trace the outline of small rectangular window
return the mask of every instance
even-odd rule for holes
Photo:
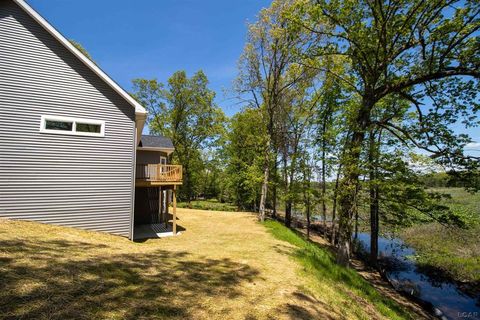
[[[82,123],[76,122],[76,131],[79,132],[98,133],[102,132],[101,131],[101,125],[99,124]]]
[[[73,122],[64,121],[60,121],[46,120],[45,127],[46,129],[51,130],[71,131],[72,131],[73,126]]]
[[[104,136],[105,128],[105,122],[97,120],[74,118],[70,117],[50,116],[45,116],[41,116],[40,132],[48,133],[61,134],[77,135],[88,136]]]

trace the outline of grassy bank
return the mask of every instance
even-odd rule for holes
[[[478,225],[480,224],[480,192],[475,193],[471,193],[462,188],[435,188],[431,191],[434,191],[447,194],[452,197],[443,201],[443,203],[449,207],[453,211],[463,215],[467,217]]]
[[[415,260],[423,267],[436,269],[445,275],[457,281],[466,282],[475,282],[480,283],[480,229],[478,226],[468,230],[463,230],[455,228],[447,228],[434,223],[432,224],[417,226],[404,230],[401,234],[401,238],[408,244],[416,249],[418,255]]]
[[[328,250],[321,247],[304,239],[302,235],[285,227],[277,221],[267,221],[265,224],[269,231],[279,240],[285,241],[295,247],[291,254],[301,266],[301,275],[307,279],[310,289],[320,296],[332,298],[334,305],[343,300],[346,304],[350,304],[349,300],[355,301],[361,305],[364,304],[372,306],[380,313],[389,319],[407,319],[412,318],[410,314],[400,306],[393,301],[379,294],[378,291],[365,280],[355,270],[342,267],[336,264],[333,256]],[[357,309],[354,304],[350,310],[354,315],[361,318],[364,310]],[[331,287],[337,288],[333,293]]]
[[[474,194],[469,193],[460,188],[441,188],[433,190],[440,192],[451,194],[451,199],[447,199],[443,203],[448,206],[454,211],[468,217],[472,222],[469,229],[448,228],[435,223],[424,225],[420,225],[405,229],[400,235],[406,242],[417,250],[418,257],[416,257],[419,264],[425,267],[436,269],[447,276],[459,281],[466,282],[480,282],[480,193]]]
[[[191,201],[190,205],[186,202],[178,202],[177,206],[181,208],[188,208],[200,210],[221,211],[232,212],[237,211],[237,207],[235,205],[228,203],[224,203],[220,202],[216,199],[208,199],[206,200],[197,200]]]
[[[184,229],[180,236],[136,242],[117,236],[29,222],[0,220],[0,318],[11,319],[283,319],[400,319],[409,318],[408,314],[396,305],[381,297],[351,271],[336,266],[328,253],[305,242],[293,233],[278,224],[269,223],[265,226],[258,223],[256,217],[247,213],[218,212],[197,210],[178,209],[178,224]]]

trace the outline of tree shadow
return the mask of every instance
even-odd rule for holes
[[[322,301],[317,299],[310,295],[306,295],[306,294],[299,291],[295,291],[292,295],[294,299],[299,302],[294,304],[288,303],[283,308],[290,319],[303,319],[307,320],[314,319],[338,319],[342,318],[342,315],[336,311],[330,306]]]
[[[218,297],[235,298],[242,294],[238,287],[242,282],[250,282],[258,276],[259,272],[249,266],[226,259],[199,259],[184,251],[174,252],[159,250],[142,253],[118,253],[118,249],[111,249],[107,246],[61,240],[47,241],[25,239],[0,241],[3,256],[0,262],[0,313],[3,319],[33,318],[38,319],[71,319],[114,318],[130,319],[174,318],[187,318],[191,316],[190,312],[199,307],[199,301],[205,298]]]

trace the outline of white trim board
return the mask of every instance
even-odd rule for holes
[[[162,152],[164,152],[168,154],[168,155],[174,152],[175,150],[174,148],[170,148],[152,147],[137,147],[137,150],[142,151]]]

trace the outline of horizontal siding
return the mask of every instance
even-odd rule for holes
[[[132,197],[133,193],[132,182],[134,132],[134,108],[129,104],[23,11],[11,1],[0,0],[0,185],[0,217],[23,219],[100,231],[129,236],[131,228]],[[48,134],[39,132],[41,115],[54,115],[92,119],[105,121],[105,137],[92,137]]]
[[[164,154],[157,151],[153,151],[137,150],[136,160],[137,164],[159,164],[160,162],[160,157]]]

